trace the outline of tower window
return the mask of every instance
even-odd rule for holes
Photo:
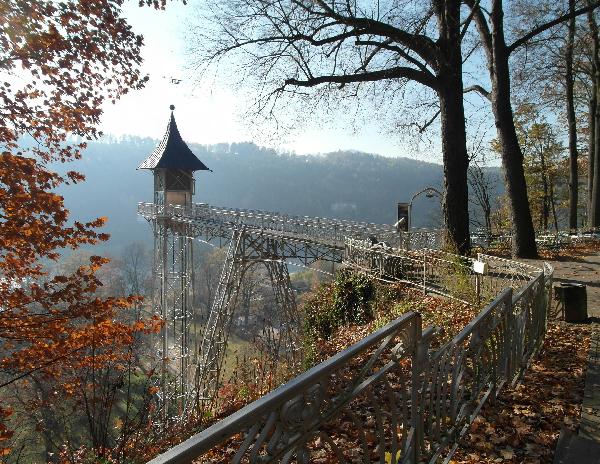
[[[193,188],[193,176],[191,172],[183,171],[182,170],[172,171],[168,170],[166,173],[166,190],[175,191],[191,191]]]

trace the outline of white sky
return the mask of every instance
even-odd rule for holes
[[[145,36],[145,46],[143,50],[144,70],[151,77],[145,89],[132,92],[114,105],[106,104],[101,128],[106,134],[147,136],[158,139],[163,135],[169,115],[169,106],[172,102],[176,107],[175,115],[182,136],[186,141],[207,144],[226,142],[253,141],[251,130],[241,119],[245,108],[243,96],[236,95],[235,91],[216,84],[202,83],[192,83],[193,77],[186,69],[184,39],[186,18],[194,11],[193,4],[184,5],[179,2],[169,2],[165,11],[157,11],[149,7],[139,8],[136,0],[129,0],[124,7],[125,13],[135,32]],[[402,141],[380,131],[374,121],[356,133],[346,127],[305,127],[297,134],[270,145],[277,149],[295,152],[299,154],[311,154],[350,149],[391,156],[410,156],[438,162],[440,156],[432,156],[429,146],[424,154],[402,146]],[[179,85],[171,85],[171,78],[183,79]],[[268,132],[270,127],[263,127],[263,131]]]

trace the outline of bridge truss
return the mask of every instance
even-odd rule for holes
[[[154,275],[155,279],[154,310],[166,322],[155,345],[157,357],[161,360],[160,392],[164,418],[182,418],[210,407],[215,399],[221,377],[230,329],[236,313],[240,288],[249,269],[260,264],[265,266],[274,292],[277,309],[269,318],[258,341],[260,348],[284,365],[298,366],[301,354],[301,326],[287,267],[289,261],[307,266],[317,261],[343,263],[345,242],[349,239],[380,241],[396,246],[437,246],[440,237],[430,232],[410,235],[397,232],[393,226],[324,218],[293,216],[271,212],[213,207],[206,204],[194,204],[189,207],[140,203],[137,212],[150,222],[153,228],[155,243]],[[227,253],[209,314],[204,321],[193,306],[193,240],[227,247]]]

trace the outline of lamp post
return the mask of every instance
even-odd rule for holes
[[[433,198],[434,196],[438,196],[441,202],[443,199],[443,195],[440,191],[433,187],[425,187],[425,188],[415,193],[411,198],[408,208],[408,229],[410,230],[412,223],[412,205],[414,200],[421,194],[425,193],[427,198]]]

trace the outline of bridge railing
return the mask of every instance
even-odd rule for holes
[[[217,225],[228,230],[243,225],[247,228],[259,230],[266,233],[292,234],[299,237],[334,246],[343,247],[346,237],[362,238],[373,237],[394,247],[404,249],[441,248],[443,243],[443,231],[434,229],[412,229],[407,232],[398,230],[392,225],[362,222],[339,219],[288,215],[275,212],[217,207],[200,203],[189,206],[167,205],[160,205],[152,203],[138,203],[138,213],[147,218],[167,217],[172,221],[198,225],[204,224]]]
[[[327,244],[343,247],[345,238],[349,236],[362,237],[374,236],[379,240],[385,240],[396,245],[401,239],[394,226],[390,225],[351,221],[346,220],[303,216],[296,216],[264,211],[216,207],[205,204],[194,204],[188,207],[173,205],[159,205],[151,203],[140,203],[137,210],[142,216],[150,218],[167,217],[172,221],[196,224],[218,224],[222,227],[230,229],[243,225],[247,229],[255,229],[267,233],[289,234]]]

